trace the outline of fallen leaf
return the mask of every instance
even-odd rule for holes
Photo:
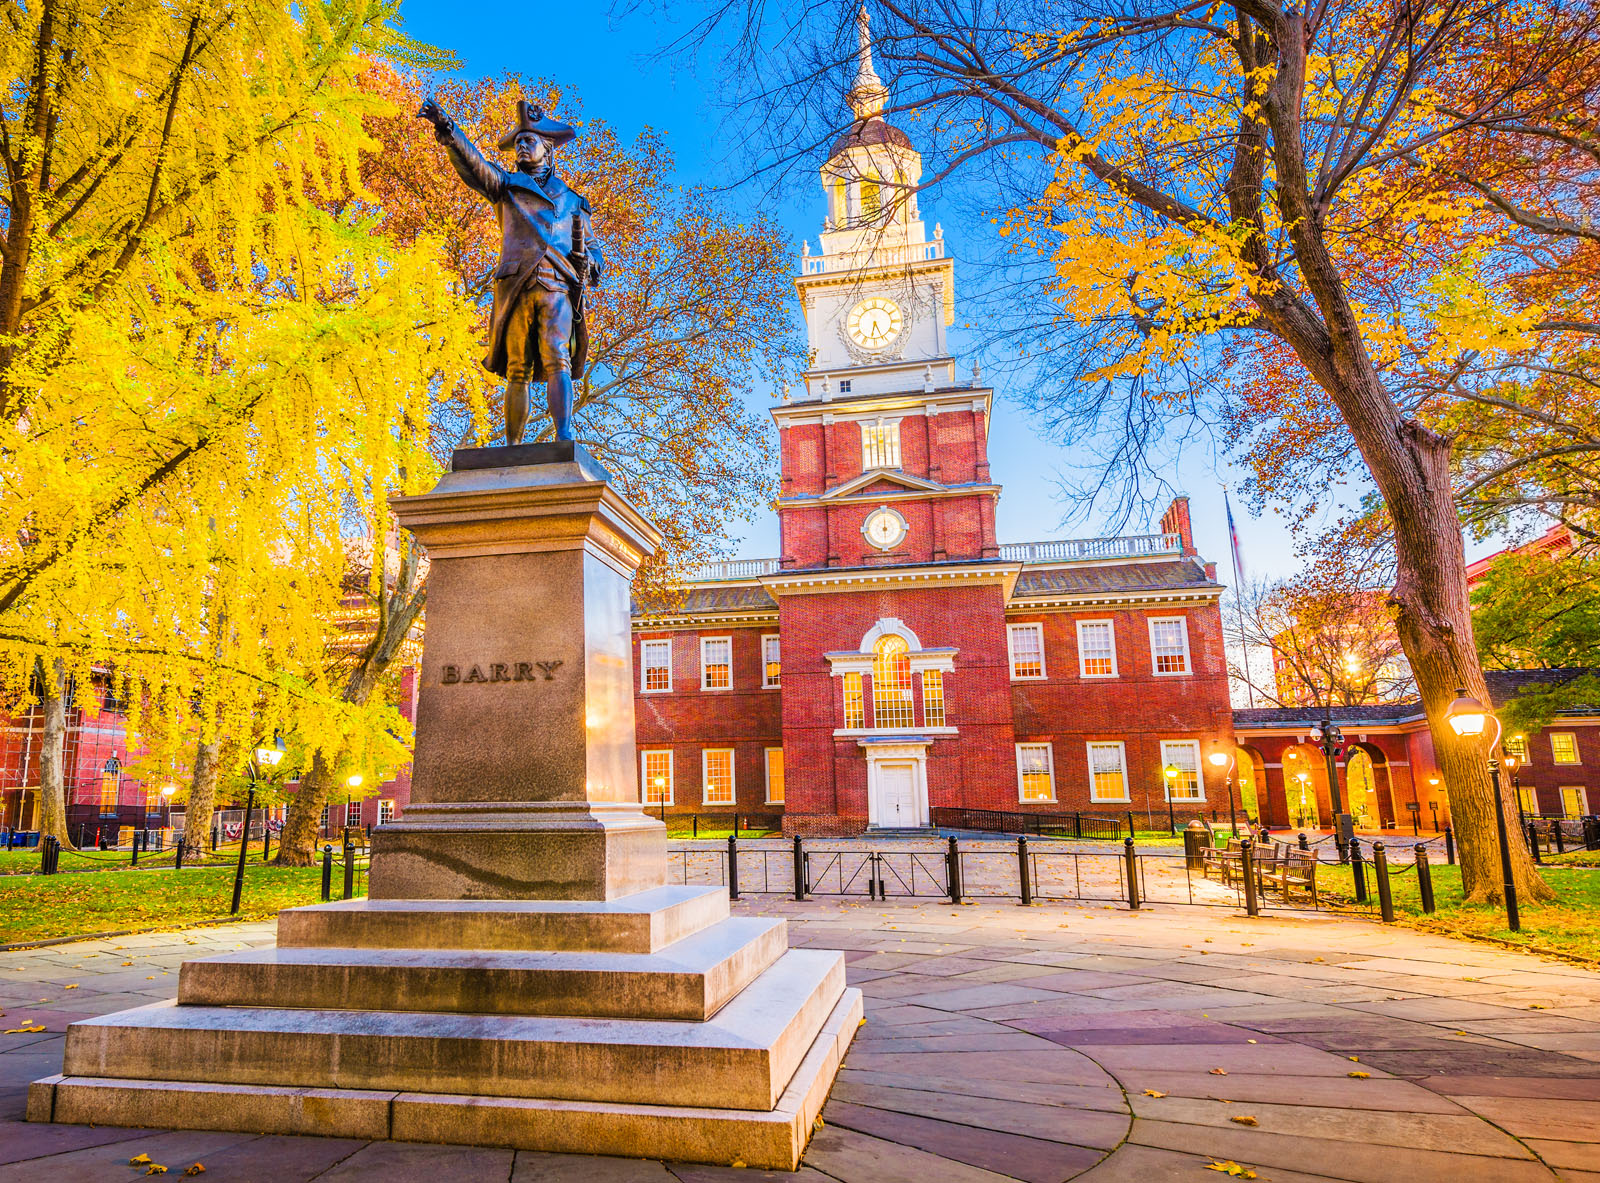
[[[1257,1044],[1258,1041],[1254,1039],[1247,1039],[1247,1043],[1252,1045]]]
[[[1232,1177],[1248,1179],[1254,1179],[1258,1176],[1254,1172],[1231,1160],[1215,1160],[1207,1165],[1207,1169],[1224,1173]]]
[[[825,1126],[824,1119],[819,1115],[814,1119],[813,1127],[815,1131],[821,1131]]]
[[[69,990],[79,988],[79,983],[72,983],[64,986],[64,989]]]
[[[1347,1058],[1352,1062],[1360,1062],[1358,1056],[1351,1055]]]
[[[131,966],[135,963],[132,961],[123,961],[122,966]]]
[[[1238,1124],[1253,1127],[1258,1126],[1258,1122],[1255,1117],[1247,1115],[1238,1115],[1230,1117],[1230,1121]]]
[[[1350,1078],[1361,1079],[1366,1079],[1370,1077],[1370,1073],[1363,1071],[1352,1071],[1347,1074]]]
[[[195,1176],[205,1173],[206,1168],[201,1163],[197,1162],[186,1168],[183,1172],[185,1176]]]
[[[1168,1096],[1166,1093],[1151,1089],[1147,1089],[1143,1091],[1145,1096],[1158,1099]]]
[[[1227,1071],[1222,1068],[1219,1067],[1209,1070],[1209,1074],[1223,1076],[1228,1075]]]
[[[156,1175],[168,1173],[168,1168],[162,1164],[151,1163],[145,1171],[145,1175]]]
[[[1311,959],[1313,963],[1325,963],[1325,958],[1321,956],[1317,956]]]
[[[46,1026],[37,1024],[11,1029],[4,1030],[4,1034],[35,1033],[40,1033],[46,1031]]]
[[[147,1154],[142,1153],[137,1156],[129,1159],[129,1165],[142,1165],[150,1163],[152,1161]]]
[[[744,1168],[746,1164],[743,1160],[735,1159],[730,1164],[731,1168],[740,1169]]]

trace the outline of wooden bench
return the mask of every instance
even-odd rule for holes
[[[1286,903],[1296,894],[1309,897],[1315,907],[1319,901],[1316,875],[1318,863],[1315,852],[1301,850],[1296,847],[1285,847],[1283,858],[1275,869],[1272,884],[1282,895]]]

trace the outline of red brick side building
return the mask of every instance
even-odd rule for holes
[[[668,811],[783,811],[788,832],[814,833],[927,826],[931,809],[1162,811],[1169,789],[1185,809],[1214,805],[1224,775],[1204,757],[1232,737],[1215,570],[1195,554],[1186,498],[1176,500],[1155,535],[1003,545],[995,532],[1000,486],[987,449],[993,391],[977,378],[960,379],[945,336],[954,315],[954,270],[937,227],[929,238],[913,192],[884,182],[918,180],[922,162],[907,136],[881,119],[882,91],[867,59],[850,93],[858,122],[833,148],[821,177],[829,208],[818,256],[807,245],[796,282],[814,360],[802,390],[772,411],[780,440],[779,558],[714,564],[667,613],[636,609],[637,738],[644,800]]]

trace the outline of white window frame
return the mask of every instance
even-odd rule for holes
[[[1078,645],[1079,673],[1081,678],[1096,679],[1116,678],[1120,676],[1115,631],[1115,621],[1109,618],[1096,618],[1076,620],[1076,633]],[[1086,654],[1084,639],[1085,626],[1100,626],[1105,625],[1110,638],[1111,672],[1102,674],[1086,672]]]
[[[347,827],[358,827],[362,824],[361,819],[363,801],[359,800],[347,801],[344,824]]]
[[[772,753],[777,752],[781,762],[783,749],[780,745],[776,747],[766,747],[764,754],[765,799],[767,804],[783,804],[784,800],[774,800],[771,794],[771,763]],[[787,770],[785,764],[784,771],[784,787],[786,800],[787,778]]]
[[[670,693],[672,689],[672,638],[652,638],[641,640],[640,659],[640,693]],[[667,683],[666,687],[652,688],[647,685],[648,673],[650,666],[646,656],[647,649],[652,646],[665,646],[665,668],[667,676]]]
[[[1105,741],[1086,741],[1085,747],[1088,773],[1088,787],[1090,804],[1131,803],[1131,792],[1127,761],[1125,741]],[[1096,795],[1095,765],[1094,752],[1097,747],[1116,747],[1118,754],[1123,784],[1123,795],[1119,797],[1100,797]]]
[[[652,749],[640,750],[641,803],[645,809],[656,808],[664,805],[669,807],[675,805],[675,761],[673,749]],[[666,796],[664,801],[655,801],[650,799],[650,789],[649,756],[654,754],[663,754],[667,757],[666,780]]]
[[[1578,743],[1578,738],[1576,732],[1550,732],[1550,742],[1553,764],[1562,767],[1571,767],[1582,766],[1581,749]],[[1571,737],[1574,759],[1569,762],[1558,758],[1555,747],[1555,740],[1558,735]]]
[[[395,814],[395,799],[384,798],[379,800],[378,813],[378,825],[386,824],[394,820]]]
[[[1147,627],[1150,646],[1151,667],[1152,675],[1160,677],[1181,677],[1193,675],[1193,667],[1192,654],[1186,616],[1147,617]],[[1155,633],[1156,625],[1177,622],[1182,629],[1184,667],[1183,671],[1162,671],[1158,669],[1158,658]]]
[[[903,468],[903,457],[900,419],[879,418],[861,421],[862,443],[862,462],[864,471],[872,471],[881,469],[894,471]]]
[[[1017,781],[1017,800],[1023,804],[1041,804],[1056,803],[1058,799],[1054,771],[1053,744],[1049,742],[1019,742],[1015,746],[1015,762]],[[1048,798],[1029,798],[1025,796],[1022,759],[1023,749],[1043,749],[1046,756],[1046,770],[1049,778],[1050,794]]]
[[[763,634],[761,638],[762,684],[763,689],[776,689],[781,688],[781,676],[782,650],[780,634]],[[778,656],[779,674],[777,679],[770,678],[768,671],[768,642],[778,643]]]
[[[327,802],[323,807],[319,824],[319,833],[326,833],[331,827],[331,802]]]
[[[1576,793],[1580,808],[1577,817],[1590,816],[1587,785],[1566,785],[1559,788],[1561,802],[1562,816],[1566,818],[1567,796],[1569,792]]]
[[[736,758],[736,750],[729,748],[703,748],[702,753],[702,805],[737,806]],[[709,799],[709,756],[714,753],[725,753],[728,757],[729,800],[723,801],[713,801]]]
[[[731,635],[719,635],[717,636],[701,636],[700,644],[701,691],[716,692],[734,689],[733,658],[733,639]],[[728,658],[728,686],[712,686],[708,684],[707,645],[725,641],[727,646]]]
[[[1517,795],[1519,807],[1523,813],[1532,818],[1540,817],[1538,794],[1536,786],[1517,786],[1515,790]]]
[[[1200,740],[1159,740],[1159,749],[1160,761],[1158,769],[1163,788],[1163,798],[1175,804],[1206,804],[1206,788],[1204,778],[1204,766],[1201,760]],[[1168,747],[1189,747],[1193,753],[1193,763],[1196,779],[1197,797],[1171,798],[1170,793],[1172,785],[1165,773],[1166,765],[1176,763],[1167,756]]]
[[[1045,652],[1043,622],[1025,622],[1007,625],[1008,667],[1011,681],[1040,681],[1048,679],[1048,668]],[[1019,631],[1036,629],[1039,640],[1039,658],[1040,672],[1036,674],[1018,674],[1016,651],[1014,639]]]

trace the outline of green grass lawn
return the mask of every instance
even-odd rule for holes
[[[81,851],[62,851],[59,863],[59,871],[111,871],[128,869],[131,865],[131,850],[99,850],[92,847]],[[37,848],[0,850],[0,876],[34,874],[39,870],[41,856]],[[141,851],[138,867],[172,867],[176,848],[170,847],[163,851]],[[238,842],[222,844],[204,860],[208,865],[226,863],[231,865],[237,861]],[[260,842],[258,838],[251,843],[251,861],[260,861]],[[275,857],[277,847],[276,841],[272,849]]]
[[[1397,921],[1417,928],[1463,936],[1484,937],[1600,961],[1600,871],[1577,864],[1577,855],[1568,855],[1574,862],[1558,864],[1547,861],[1542,870],[1543,878],[1557,894],[1557,900],[1548,904],[1523,903],[1520,908],[1521,930],[1513,934],[1506,926],[1505,912],[1502,906],[1468,905],[1463,902],[1459,867],[1434,865],[1432,874],[1437,911],[1430,915],[1422,914],[1415,869],[1391,877]],[[1349,868],[1325,865],[1318,870],[1319,887],[1348,899],[1354,894]],[[1369,864],[1366,874],[1370,906],[1377,907],[1375,881]],[[1600,855],[1589,853],[1586,857],[1593,863]]]
[[[182,870],[114,870],[95,874],[17,875],[0,880],[0,944],[110,931],[187,925],[228,915],[235,871],[229,865]],[[281,908],[320,902],[321,868],[279,868],[251,861],[247,868],[240,915],[249,918],[270,918]],[[340,894],[343,877],[336,866],[333,892]],[[364,877],[359,877],[357,891],[364,891]]]

